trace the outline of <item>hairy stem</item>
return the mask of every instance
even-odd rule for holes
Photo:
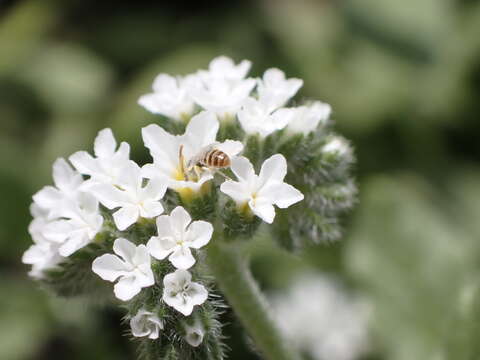
[[[241,259],[241,253],[234,244],[228,243],[222,243],[222,239],[216,238],[208,247],[208,254],[207,258],[208,264],[220,287],[227,300],[265,358],[271,360],[298,360],[299,358],[287,345],[270,316],[268,306],[249,270],[245,259]]]

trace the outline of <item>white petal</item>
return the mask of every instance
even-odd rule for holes
[[[102,279],[113,282],[119,277],[125,275],[128,270],[128,268],[124,262],[118,257],[114,255],[110,254],[105,254],[93,260],[92,267],[92,271],[101,277]]]
[[[96,160],[86,151],[79,151],[69,156],[69,160],[78,171],[83,174],[88,175],[92,175],[101,171]]]
[[[109,209],[113,209],[121,206],[130,200],[125,192],[120,190],[116,187],[110,184],[94,184],[89,187],[89,191],[106,207]]]
[[[81,209],[90,214],[98,213],[98,210],[99,206],[98,201],[95,197],[95,196],[89,193],[80,193],[78,197],[78,204]]]
[[[158,201],[155,201],[147,200],[143,202],[143,204],[140,215],[145,218],[152,218],[157,216],[163,213],[164,209],[162,204]]]
[[[27,264],[34,264],[39,262],[43,260],[45,255],[45,249],[38,245],[31,245],[24,253],[22,257],[22,263]]]
[[[193,257],[189,248],[184,246],[178,246],[176,249],[169,258],[170,262],[178,269],[188,269],[195,264],[195,258]]]
[[[232,92],[231,93],[231,98],[240,103],[248,97],[250,93],[253,89],[255,87],[256,83],[255,79],[248,78],[240,82],[234,87]]]
[[[131,328],[133,336],[140,337],[147,336],[151,339],[157,339],[159,336],[159,330],[164,328],[163,322],[159,319],[157,315],[143,309],[140,309],[135,316],[131,318],[130,323]]]
[[[107,128],[100,131],[97,136],[94,143],[94,152],[97,157],[110,157],[114,154],[116,146],[116,141],[110,128]]]
[[[136,337],[142,337],[146,336],[150,334],[150,330],[146,325],[147,319],[146,314],[142,313],[139,311],[130,321],[130,326],[132,331],[132,335]]]
[[[61,256],[67,257],[71,255],[78,250],[82,248],[91,242],[87,232],[83,231],[77,231],[70,236],[59,248],[59,252]]]
[[[205,221],[194,221],[189,227],[186,236],[186,241],[189,247],[193,248],[198,249],[206,245],[210,240],[212,236],[213,232],[213,226],[209,223]]]
[[[181,232],[183,234],[185,230],[190,223],[191,222],[191,218],[189,214],[183,207],[179,206],[178,206],[171,212],[170,217],[170,222],[173,230]]]
[[[126,239],[122,238],[119,238],[115,240],[113,247],[113,251],[122,258],[128,264],[134,264],[134,256],[135,258],[137,252],[137,248],[134,243],[133,243]]]
[[[178,296],[176,297],[171,296],[165,293],[165,290],[162,298],[166,304],[174,308],[181,313],[186,316],[188,316],[192,313],[194,305],[189,301],[184,302],[183,299]]]
[[[163,178],[157,177],[150,180],[146,186],[142,189],[142,193],[141,198],[144,200],[148,199],[151,200],[158,200],[162,199],[167,189],[167,179]]]
[[[59,190],[52,186],[45,186],[32,197],[34,201],[40,208],[49,209],[53,207],[57,206],[62,199],[62,195]]]
[[[68,237],[70,233],[73,229],[71,222],[64,220],[58,220],[45,224],[42,230],[42,235],[47,239],[54,242],[60,243],[64,241]]]
[[[276,205],[281,208],[286,208],[302,200],[303,200],[304,196],[299,190],[292,186],[288,184],[284,183],[279,183],[267,186],[261,189],[258,195],[269,199]]]
[[[271,181],[275,181],[282,182],[287,172],[287,164],[286,160],[284,156],[280,154],[276,154],[265,160],[262,166],[259,174],[259,178],[261,186],[265,185]]]
[[[142,95],[138,100],[138,104],[143,107],[150,112],[154,114],[162,114],[162,109],[160,105],[159,107],[158,94],[154,93],[150,93],[148,94]]]
[[[141,245],[136,246],[136,248],[132,263],[135,265],[140,265],[144,264],[148,266],[149,267],[151,262],[150,255],[148,251],[146,246],[143,244],[139,244]]]
[[[163,237],[167,237],[174,238],[176,234],[175,233],[172,228],[169,215],[164,215],[157,217],[156,222],[158,237],[162,238]]]
[[[220,191],[229,196],[238,204],[241,204],[247,201],[251,198],[251,194],[246,184],[242,182],[237,182],[228,180],[223,182],[220,187]]]
[[[232,159],[231,168],[231,169],[239,180],[242,181],[248,182],[255,176],[255,172],[253,166],[249,160],[247,158],[243,157],[236,157]]]
[[[192,117],[192,118],[187,126],[183,139],[186,146],[190,147],[190,150],[195,153],[201,150],[202,148],[215,142],[219,126],[219,123],[215,114],[211,112],[204,111]],[[196,154],[185,154],[193,157]]]
[[[115,162],[128,161],[129,159],[130,150],[130,146],[128,143],[124,142],[122,142],[119,147],[117,151],[114,155],[112,159]]]
[[[81,175],[76,172],[72,168],[67,162],[64,158],[58,158],[53,165],[53,177],[55,185],[60,189],[67,189],[72,190],[72,185],[79,184],[83,181]]]
[[[124,167],[120,169],[117,179],[118,184],[122,187],[136,193],[139,188],[141,187],[142,181],[141,168],[133,161],[128,161]]]
[[[119,210],[114,213],[113,216],[116,225],[118,229],[123,231],[133,224],[138,220],[139,216],[139,210],[137,206],[132,205],[128,205],[123,207]]]
[[[163,284],[164,282],[164,287],[169,288],[174,288],[183,287],[184,282],[185,283],[190,283],[191,281],[191,275],[187,270],[181,269],[177,269],[175,272],[168,274],[164,277]]]
[[[162,73],[155,77],[152,88],[156,92],[168,92],[175,91],[177,88],[177,82],[176,78],[168,74]]]
[[[281,108],[276,111],[271,115],[274,123],[275,125],[276,130],[280,130],[284,128],[288,125],[289,122],[291,122],[295,115],[295,110],[290,108]]]
[[[141,291],[141,287],[136,284],[134,277],[123,277],[114,287],[115,296],[119,299],[123,301],[127,301],[131,299],[135,296]]]
[[[208,181],[213,179],[213,177],[212,173],[208,171],[204,171],[201,175],[200,179],[197,181],[184,181],[170,180],[169,185],[169,187],[177,191],[180,191],[185,188],[190,189],[195,193],[199,192],[203,184],[207,182]]]
[[[197,347],[202,343],[204,335],[204,331],[202,327],[200,326],[189,326],[186,328],[186,332],[185,339],[188,344],[194,347]]]
[[[151,237],[147,244],[147,248],[151,256],[157,259],[162,260],[172,253],[175,248],[177,244],[172,238],[168,238],[164,237],[163,238],[157,237]]]
[[[194,305],[200,305],[204,303],[208,297],[208,292],[203,285],[193,282],[192,282],[189,287],[188,293],[189,293],[191,300]]]
[[[249,205],[254,214],[259,217],[264,221],[270,225],[273,221],[275,217],[275,211],[274,207],[271,202],[267,201],[262,201],[262,199],[255,199],[257,200],[253,200],[249,201]]]
[[[137,269],[135,269],[133,273],[135,277],[135,282],[137,286],[141,288],[148,287],[154,284],[155,282],[153,272],[151,269],[150,264],[141,264],[143,265],[139,265]]]
[[[224,141],[224,142],[217,145],[216,146],[217,149],[222,151],[228,155],[231,158],[238,155],[242,150],[243,152],[243,145],[240,141],[228,140]]]
[[[142,137],[146,147],[150,150],[151,154],[157,163],[158,162],[157,166],[173,171],[178,164],[179,152],[179,141],[177,137],[167,132],[159,126],[155,124],[152,124],[142,129]]]

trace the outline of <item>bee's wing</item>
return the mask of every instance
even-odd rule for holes
[[[218,143],[219,142],[215,142],[215,143],[210,144],[203,147],[193,156],[188,160],[187,167],[191,168],[199,163],[204,158],[205,154],[214,149]]]
[[[231,157],[238,155],[243,149],[243,145],[241,142],[232,140],[227,140],[222,143],[217,143],[216,148]]]

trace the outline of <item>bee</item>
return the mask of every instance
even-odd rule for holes
[[[186,169],[184,166],[185,162],[183,154],[183,145],[180,146],[179,153],[181,167],[184,174],[188,176],[193,170],[199,179],[201,170],[206,168],[211,170],[216,171],[230,167],[231,163],[230,157],[226,153],[221,150],[217,148],[218,143],[214,143],[204,147],[194,156],[186,162]],[[225,177],[227,176],[221,172],[217,172]]]

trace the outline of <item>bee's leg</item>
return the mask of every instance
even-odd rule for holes
[[[217,170],[216,173],[217,173],[223,177],[227,180],[232,180],[230,177],[225,174],[220,170]]]
[[[183,153],[183,145],[180,145],[179,150],[179,158],[180,170],[186,180],[187,178],[187,174],[185,170],[185,159]]]
[[[202,171],[201,167],[200,167],[196,165],[193,168],[194,171],[197,177],[197,180],[200,179]]]

